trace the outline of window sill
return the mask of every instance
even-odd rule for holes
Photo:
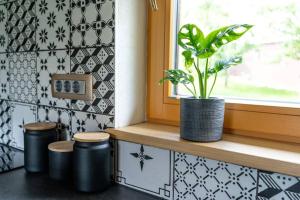
[[[179,127],[147,123],[143,123],[122,128],[107,129],[106,132],[110,133],[112,138],[125,141],[143,144],[156,147],[190,154],[227,162],[244,166],[286,174],[294,176],[300,176],[300,145],[289,143],[285,143],[266,140],[230,134],[224,134],[223,140],[217,142],[207,143],[200,143],[188,141],[181,139],[179,135]]]

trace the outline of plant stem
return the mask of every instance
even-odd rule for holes
[[[209,93],[208,97],[210,97],[212,91],[215,85],[217,78],[217,73],[215,73],[214,80],[211,88]]]
[[[194,91],[194,95],[195,93],[194,97],[197,98],[198,95],[196,89],[194,82],[192,82],[193,89]]]
[[[203,91],[204,93],[203,86],[203,79],[202,74],[199,68],[199,58],[197,58],[197,64],[194,63],[194,66],[197,72],[199,81],[200,96],[201,97],[203,98]]]
[[[188,89],[189,92],[192,93],[193,96],[196,97],[196,95],[186,84],[182,84],[184,85],[186,89]]]
[[[207,88],[208,74],[208,63],[209,59],[207,57],[206,62],[205,68],[204,81],[204,96],[203,94],[204,98],[207,98]]]

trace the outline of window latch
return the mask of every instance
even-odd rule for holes
[[[149,0],[153,11],[157,11],[158,9],[157,0]]]

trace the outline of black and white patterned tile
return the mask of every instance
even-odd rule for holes
[[[11,109],[10,102],[5,100],[0,100],[0,143],[10,145],[12,145],[12,141],[13,143],[11,132],[12,134],[11,127]]]
[[[24,132],[24,125],[28,123],[32,123],[37,121],[37,107],[36,105],[20,103],[16,102],[12,102],[11,107],[13,108],[11,109],[12,115],[11,113],[12,121],[12,133],[14,142],[13,146],[20,149],[24,149],[24,140],[23,136]]]
[[[241,199],[248,200],[256,200],[257,176],[257,170],[251,168],[239,166],[219,161],[212,160],[200,157],[189,155],[182,153],[175,153],[174,162],[174,200],[189,199],[203,199],[226,200],[230,200],[234,199],[237,200]]]
[[[12,148],[8,148],[2,145],[0,145],[0,172],[8,171],[14,168],[14,158],[16,154],[15,151],[12,150]]]
[[[106,128],[110,128],[114,127],[114,117],[112,116],[103,115],[90,113],[80,112],[76,111],[72,111],[72,133],[74,134],[78,132],[83,132],[98,131],[102,131],[106,129]]]
[[[9,66],[7,56],[7,54],[0,54],[0,99],[8,99],[9,89]]]
[[[21,53],[17,53],[9,54],[9,71],[10,79],[9,86],[10,90],[9,97],[11,100],[26,103],[31,103],[35,104],[37,102],[37,98],[36,75],[36,52],[23,52]]]
[[[71,51],[71,72],[78,74],[87,74],[91,73],[93,76],[93,90],[94,100],[91,102],[87,101],[75,100],[70,101],[73,109],[82,111],[91,112],[107,115],[114,115],[114,47],[100,47],[98,48],[75,49]]]
[[[172,199],[172,160],[171,151],[156,148],[144,145],[131,143],[123,141],[118,141],[117,148],[117,154],[116,181],[121,184],[141,191],[149,193],[153,195],[161,197],[165,199]]]
[[[2,53],[6,52],[7,48],[8,41],[6,32],[7,16],[7,11],[6,4],[2,4],[1,6],[0,4],[0,31],[1,29],[0,34],[0,53]]]
[[[60,139],[66,140],[70,140],[72,135],[71,132],[71,111],[69,110],[51,107],[43,106],[38,106],[38,121],[47,122],[53,122],[57,123],[58,130],[60,131]]]
[[[73,48],[108,46],[112,46],[114,42],[114,0],[71,0],[71,42]]]
[[[259,174],[258,194],[257,197],[258,200],[299,200],[300,198],[300,177],[294,177],[286,175],[276,173],[260,171]]]
[[[53,74],[66,74],[70,73],[70,56],[68,50],[53,50],[51,51],[39,51],[37,59],[37,95],[38,99],[37,101],[38,105],[42,105],[49,106],[64,108],[70,108],[70,99],[60,99],[52,97],[51,88],[51,78]]]
[[[16,0],[7,4],[8,16],[7,30],[8,36],[8,52],[32,51],[36,49],[35,35],[36,29],[35,0]]]
[[[36,7],[37,5],[37,44],[39,50],[60,49],[64,49],[69,48],[70,28],[70,0],[37,0]]]

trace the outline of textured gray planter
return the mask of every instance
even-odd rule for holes
[[[205,142],[210,142],[220,140],[222,137],[223,130],[224,116],[225,104],[224,99],[214,98],[205,99],[185,98],[181,98],[180,103],[180,134],[181,138],[188,140],[194,141]]]

